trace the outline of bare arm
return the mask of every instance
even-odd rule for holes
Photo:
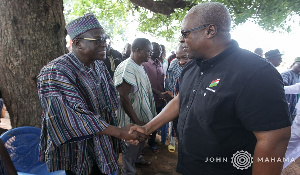
[[[178,117],[179,113],[179,95],[169,102],[167,106],[164,107],[164,108],[158,115],[145,125],[143,126],[138,126],[136,125],[130,128],[130,132],[137,131],[148,135],[152,133],[154,131],[158,129],[170,121],[171,121]]]
[[[282,170],[283,164],[282,160],[284,158],[287,147],[290,137],[291,127],[287,127],[285,128],[270,131],[266,131],[254,132],[255,135],[257,139],[257,143],[255,149],[253,161],[253,174],[258,175],[280,175]],[[269,161],[265,161],[266,159],[271,160]],[[275,161],[270,161],[273,159]],[[277,161],[280,160],[282,161]]]
[[[117,138],[119,138],[125,140],[132,140],[145,141],[149,137],[145,135],[135,131],[129,134],[130,127],[134,125],[132,124],[130,124],[122,128],[119,128],[111,125],[107,127],[104,131],[103,131],[98,134],[103,134],[113,136]]]
[[[131,85],[129,84],[125,81],[123,81],[123,83],[116,87],[118,91],[120,96],[120,100],[124,109],[125,113],[129,116],[134,123],[138,125],[143,125],[146,123],[142,123],[138,118],[131,104],[131,102],[129,98],[129,94],[131,89]]]

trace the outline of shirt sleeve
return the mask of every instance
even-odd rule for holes
[[[288,86],[284,86],[285,92],[285,94],[299,94],[300,92],[300,83],[296,83],[295,85]]]
[[[38,91],[39,97],[41,101],[43,112],[42,117],[44,125],[47,127],[47,131],[50,138],[55,145],[58,146],[68,141],[84,139],[93,136],[93,135],[102,131],[109,126],[109,125],[101,115],[97,115],[90,111],[87,106],[83,99],[79,94],[78,90],[72,81],[62,72],[53,67],[44,69],[40,75],[38,79]]]
[[[281,74],[283,81],[284,85],[288,86],[289,84],[290,86],[289,82],[291,81],[290,78],[291,77],[289,72],[287,72],[289,71],[285,72]]]
[[[291,120],[289,114],[288,105],[286,101],[283,85],[282,79],[280,75],[276,69],[269,65],[262,68],[255,73],[249,80],[240,92],[236,102],[237,110],[237,115],[246,129],[253,131],[265,131],[278,129],[286,127],[291,125]]]
[[[172,91],[175,85],[176,81],[177,78],[180,77],[180,74],[182,70],[179,66],[178,64],[178,60],[175,58],[170,64],[169,69],[167,70],[165,82],[165,90],[168,91]]]
[[[136,79],[135,72],[135,68],[131,66],[128,62],[125,62],[121,64],[120,65],[116,71],[114,77],[114,82],[115,86],[118,86],[122,84],[124,80],[129,84],[137,88],[138,86]],[[124,64],[127,63],[129,64]]]

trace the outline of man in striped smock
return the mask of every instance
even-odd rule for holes
[[[129,135],[128,130],[129,126],[122,128],[115,127],[117,123],[115,111],[118,107],[117,91],[109,74],[106,67],[102,61],[106,56],[106,35],[103,29],[93,14],[87,14],[82,17],[76,19],[68,24],[66,28],[73,42],[71,53],[62,56],[52,61],[42,69],[38,78],[38,92],[41,102],[43,110],[42,119],[42,127],[40,147],[40,160],[46,162],[49,171],[66,170],[66,174],[86,175],[91,174],[115,174],[119,166],[117,161],[120,142],[118,138],[126,140],[136,138],[138,134]]]
[[[150,82],[148,77],[145,71],[142,66],[142,62],[147,62],[151,57],[152,49],[152,45],[148,39],[142,38],[138,38],[134,40],[132,46],[132,50],[131,57],[122,62],[117,68],[114,75],[114,81],[120,96],[120,100],[121,104],[118,110],[117,115],[120,120],[120,126],[122,127],[132,123],[139,125],[143,125],[150,121],[156,114],[155,104]],[[149,165],[150,163],[142,159],[141,153],[144,146],[144,142],[139,143],[137,146],[128,144],[126,141],[125,143],[128,149],[122,154],[123,162],[122,175],[129,175],[136,174],[135,163],[137,162],[144,165]]]

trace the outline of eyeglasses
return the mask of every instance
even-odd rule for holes
[[[78,39],[82,39],[92,41],[96,41],[96,43],[98,46],[105,43],[109,43],[110,41],[110,39],[108,38],[76,38]]]
[[[208,24],[198,27],[187,30],[181,30],[181,33],[183,38],[187,38],[187,36],[190,32],[204,28],[208,27],[210,25]]]

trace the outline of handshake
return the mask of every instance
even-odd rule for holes
[[[120,138],[131,144],[136,145],[140,142],[142,142],[148,139],[149,139],[151,133],[148,131],[147,131],[145,126],[141,126],[132,124],[130,124],[120,129],[122,129],[123,130]]]

